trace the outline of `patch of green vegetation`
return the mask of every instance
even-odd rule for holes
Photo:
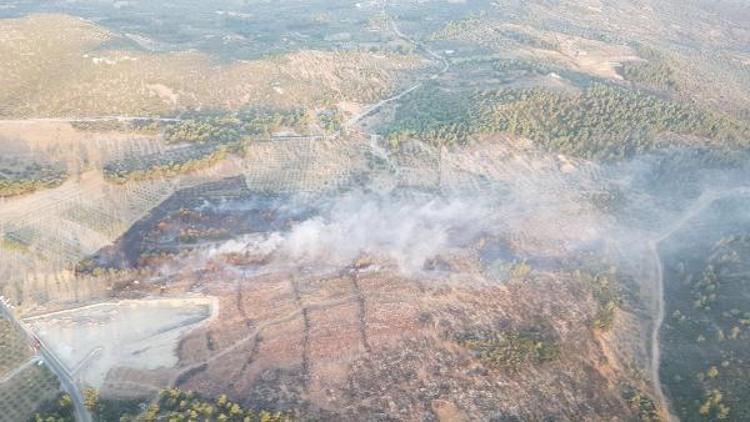
[[[440,87],[437,83],[432,82],[404,97],[399,103],[395,120],[381,134],[388,138],[391,144],[395,146],[404,139],[417,138],[435,143],[443,143],[448,144],[465,143],[472,132],[472,109],[471,98],[460,92],[451,92]]]
[[[281,412],[275,412],[264,410],[253,410],[245,408],[239,404],[231,402],[226,395],[222,395],[214,400],[205,399],[192,392],[180,390],[176,388],[169,388],[162,391],[159,396],[158,402],[151,405],[140,415],[125,414],[120,416],[120,421],[126,422],[133,421],[190,421],[225,422],[285,422],[294,420],[291,414]]]
[[[71,125],[78,130],[90,132],[123,132],[149,134],[157,134],[161,132],[162,128],[165,124],[164,122],[147,119],[143,119],[128,121],[113,119],[110,120],[92,121],[80,121],[72,122]]]
[[[5,233],[0,241],[0,248],[12,252],[20,252],[24,253],[29,251],[29,246],[9,233]]]
[[[619,71],[622,77],[629,81],[636,82],[664,90],[671,90],[675,89],[677,85],[675,73],[672,67],[668,63],[657,61],[655,62],[650,61],[646,62],[628,62],[623,64]]]
[[[450,21],[439,31],[431,35],[428,39],[431,40],[439,40],[460,38],[460,36],[478,26],[483,24],[482,16],[474,15],[463,17],[463,18]]]
[[[320,124],[327,133],[333,133],[338,131],[342,128],[345,118],[342,112],[337,108],[323,110],[318,113],[318,120]]]
[[[510,271],[510,275],[512,280],[524,280],[533,272],[533,267],[524,260],[519,262],[514,262],[511,266]]]
[[[560,353],[560,347],[554,339],[538,330],[507,330],[505,331],[485,331],[461,335],[458,339],[459,344],[469,349],[486,365],[493,368],[510,370],[514,372],[529,364],[541,364],[559,359]]]
[[[34,422],[74,422],[74,408],[72,398],[66,393],[61,392],[54,399],[40,405],[38,411],[31,420]]]
[[[560,47],[557,42],[549,41],[525,32],[506,30],[501,31],[503,36],[514,41],[515,42],[536,48],[557,51]]]
[[[306,128],[310,121],[307,112],[303,109],[281,110],[255,107],[245,109],[235,113],[214,113],[195,115],[177,123],[168,126],[164,132],[164,136],[167,143],[194,143],[217,142],[222,143],[235,142],[247,137],[270,137],[273,131],[286,127],[302,130]]]
[[[475,100],[480,104],[491,104],[481,111],[477,125],[481,131],[492,131],[509,132],[532,139],[550,150],[576,156],[599,159],[620,159],[651,150],[658,146],[657,135],[667,133],[697,136],[717,140],[730,145],[749,142],[750,128],[726,117],[720,116],[685,105],[663,100],[653,96],[597,82],[580,94],[571,95],[539,89],[493,92],[479,95]]]
[[[43,163],[36,161],[13,157],[0,157],[0,197],[7,197],[31,193],[38,190],[56,187],[62,184],[67,179],[68,174],[63,166]]]
[[[669,133],[694,136],[714,140],[726,146],[742,146],[750,142],[750,127],[733,119],[690,106],[664,100],[655,96],[598,82],[594,82],[581,93],[574,94],[537,88],[516,90],[507,89],[469,94],[465,92],[450,92],[433,83],[413,92],[404,98],[396,113],[395,120],[381,132],[394,144],[406,138],[415,138],[434,144],[465,144],[471,135],[482,133],[510,133],[532,139],[547,150],[590,159],[617,160],[665,146],[659,142],[659,135]]]
[[[616,275],[614,270],[593,274],[587,271],[575,270],[574,277],[585,285],[591,292],[597,304],[597,309],[592,324],[593,328],[603,331],[608,331],[613,328],[616,312],[621,304],[621,299],[618,291]]]
[[[625,79],[642,85],[660,90],[667,91],[675,90],[678,84],[674,66],[666,57],[655,50],[639,45],[637,49],[640,56],[646,60],[643,62],[626,62],[618,69],[618,73]]]
[[[728,420],[731,414],[731,408],[723,403],[723,395],[720,390],[714,389],[706,393],[705,401],[701,405],[698,411],[701,416],[713,420]]]
[[[128,181],[162,177],[171,177],[209,167],[224,159],[231,154],[241,154],[244,144],[260,138],[270,138],[273,131],[283,128],[291,128],[299,131],[307,129],[310,122],[308,113],[303,109],[281,110],[262,108],[248,108],[238,112],[218,112],[198,114],[173,124],[166,124],[163,134],[167,144],[191,144],[172,148],[164,152],[143,156],[133,156],[107,163],[102,167],[106,178],[117,183],[124,183]]]
[[[105,177],[116,183],[124,183],[128,181],[164,177],[171,177],[209,167],[224,159],[229,154],[241,151],[242,147],[240,142],[229,144],[211,143],[170,150],[164,153],[145,156],[132,157],[107,163],[103,169]]]
[[[625,396],[630,406],[638,415],[638,421],[643,422],[657,422],[661,421],[657,405],[652,398],[639,391],[633,389],[627,392]]]

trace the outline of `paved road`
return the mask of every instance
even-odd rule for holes
[[[2,314],[18,327],[26,336],[30,343],[38,345],[40,355],[47,366],[52,372],[56,374],[62,385],[64,391],[68,393],[72,399],[74,407],[75,419],[79,422],[92,422],[92,417],[84,405],[83,396],[74,381],[72,375],[67,368],[47,346],[41,339],[37,337],[29,327],[21,321],[17,319],[11,310],[4,304],[0,301],[0,314]]]
[[[660,341],[661,331],[665,316],[664,284],[663,275],[663,263],[658,251],[659,245],[685,226],[692,219],[718,200],[734,196],[750,196],[750,188],[743,187],[722,191],[705,193],[694,202],[680,217],[664,230],[648,240],[649,249],[652,255],[656,268],[655,276],[657,293],[657,314],[655,319],[651,342],[651,369],[655,395],[667,415],[667,421],[678,420],[670,411],[669,402],[664,393],[660,375],[661,353]]]

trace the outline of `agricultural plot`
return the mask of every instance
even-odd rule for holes
[[[60,383],[55,375],[43,365],[32,364],[24,369],[7,382],[0,384],[0,420],[11,422],[23,421],[31,419],[41,405],[55,398],[60,393]]]
[[[32,355],[32,350],[26,339],[11,322],[4,318],[0,318],[0,378],[4,378],[13,370],[28,360]]]
[[[252,189],[268,192],[314,192],[333,191],[339,187],[348,185],[356,181],[357,174],[362,174],[366,168],[364,153],[367,147],[357,142],[312,137],[307,139],[299,139],[286,141],[252,142],[246,145],[243,158],[243,172],[248,186]]]

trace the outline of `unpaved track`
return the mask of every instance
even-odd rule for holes
[[[648,241],[649,250],[655,264],[656,296],[656,314],[651,339],[651,374],[654,385],[654,392],[657,400],[661,405],[669,421],[675,421],[679,419],[671,412],[669,402],[664,393],[660,375],[661,353],[660,341],[661,329],[665,316],[665,301],[664,296],[663,263],[658,250],[660,244],[686,225],[691,220],[715,202],[722,199],[734,196],[750,196],[750,188],[736,188],[718,192],[704,193],[671,225]]]
[[[394,20],[391,20],[391,26],[394,33],[399,37],[418,48],[423,50],[430,56],[432,61],[437,61],[442,63],[442,67],[437,73],[427,76],[422,80],[397,94],[368,107],[362,112],[346,121],[343,126],[347,129],[353,126],[363,119],[389,103],[396,101],[419,88],[423,85],[426,80],[433,80],[437,78],[448,71],[450,67],[450,62],[446,59],[428,48],[424,45],[408,37],[401,32],[396,25]]]

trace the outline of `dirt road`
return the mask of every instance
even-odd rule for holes
[[[431,59],[442,63],[442,67],[437,73],[427,76],[421,81],[409,87],[397,94],[381,101],[368,107],[362,112],[354,116],[348,120],[343,125],[344,129],[348,129],[356,124],[364,118],[375,112],[387,104],[398,100],[410,93],[421,87],[425,81],[437,79],[441,75],[447,72],[450,67],[450,62],[445,58],[434,52],[424,45],[408,37],[401,32],[396,25],[395,21],[391,20],[391,26],[393,31],[396,35],[419,49],[424,50]]]

